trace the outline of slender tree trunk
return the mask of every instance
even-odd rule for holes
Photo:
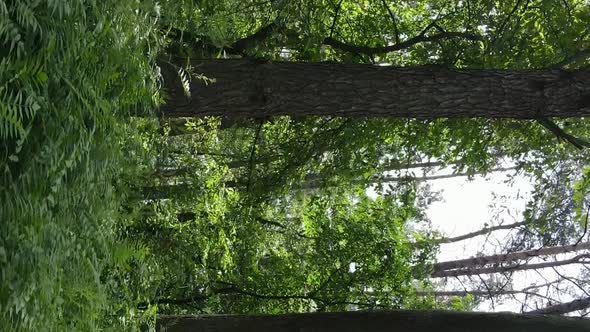
[[[481,297],[488,298],[511,295],[519,295],[519,294],[528,296],[541,298],[546,300],[553,301],[553,299],[549,297],[538,292],[532,291],[527,290],[528,287],[521,290],[500,290],[502,289],[486,291],[488,290],[454,291],[446,291],[424,292],[418,292],[418,296],[432,296],[442,298],[455,296],[460,297],[466,297],[467,295],[471,295],[475,297]]]
[[[449,297],[453,296],[462,297],[466,297],[467,295],[471,295],[480,297],[485,296],[510,295],[522,294],[533,295],[538,295],[533,292],[524,291],[520,290],[493,290],[489,291],[483,290],[467,290],[465,291],[436,291],[430,292],[426,291],[422,292],[418,292],[417,295],[422,296],[429,296],[431,295],[437,297]]]
[[[157,200],[173,198],[179,195],[185,195],[191,191],[192,185],[184,183],[180,184],[170,184],[148,187],[143,187],[142,191],[145,199]],[[453,174],[426,176],[414,178],[410,177],[375,177],[371,183],[377,183],[379,180],[385,183],[390,182],[397,182],[406,180],[425,181],[444,179],[470,175],[466,173],[459,173]],[[320,176],[316,174],[309,174],[301,185],[297,186],[298,189],[316,189],[321,187]],[[177,169],[171,169],[157,172],[157,176],[164,178],[170,178],[188,173],[191,168],[181,168]],[[246,181],[225,181],[225,186],[229,188],[246,187]],[[499,168],[490,170],[489,172],[506,171],[513,168]],[[355,180],[354,183],[360,183],[362,180]]]
[[[507,263],[520,260],[525,260],[529,258],[542,256],[553,255],[577,251],[579,250],[590,249],[590,242],[584,242],[576,245],[572,245],[549,247],[532,250],[516,252],[507,254],[494,255],[488,256],[476,257],[465,259],[443,262],[434,264],[434,272],[445,270],[464,268],[469,268],[491,264]]]
[[[476,175],[478,174],[462,173],[454,173],[450,174],[435,175],[427,176],[417,177],[413,178],[411,177],[409,178],[419,182],[436,180],[445,179],[469,176]],[[398,182],[403,181],[408,179],[408,177],[385,176],[383,177],[377,177],[375,180],[376,182],[379,181],[386,183],[387,182]],[[490,169],[489,172],[504,172],[517,169],[514,167],[507,167],[505,168],[502,167],[498,168]]]
[[[283,115],[305,116],[388,117],[434,118],[441,117],[478,117],[535,119],[540,116],[553,117],[577,117],[590,116],[590,70],[567,72],[559,70],[455,70],[434,66],[409,67],[403,68],[384,66],[341,64],[270,62],[242,59],[227,60],[193,60],[192,65],[196,74],[201,74],[216,81],[211,83],[201,79],[193,79],[190,85],[190,97],[185,96],[176,67],[167,63],[161,64],[167,99],[161,110],[165,117],[188,117],[213,115],[262,118]],[[179,63],[186,63],[179,58]]]
[[[454,237],[449,237],[437,239],[433,241],[439,244],[445,244],[457,242],[472,238],[478,236],[488,234],[495,231],[500,230],[509,229],[513,229],[517,227],[523,226],[527,224],[527,222],[516,222],[518,223],[507,224],[494,226],[490,227],[486,227],[477,231],[469,233]]]
[[[374,176],[367,184],[386,183],[408,181],[422,182],[469,176],[475,174],[465,173],[454,173],[452,174],[434,175],[417,177],[407,176]],[[316,189],[322,186],[321,181],[321,176],[317,174],[310,174],[305,177],[304,183],[297,187],[301,189]],[[516,169],[515,167],[509,167],[507,168],[497,168],[489,170],[489,172],[503,172]],[[355,179],[352,183],[360,183],[364,181],[361,179]],[[393,171],[397,169],[392,168],[385,171]]]
[[[260,332],[264,331],[283,332],[364,332],[368,331],[381,332],[430,332],[434,331],[475,332],[520,332],[524,331],[547,332],[561,332],[590,331],[590,321],[585,319],[568,317],[537,315],[522,315],[507,313],[489,313],[438,311],[382,311],[368,312],[317,313],[274,315],[214,315],[192,316],[160,316],[157,322],[158,331],[177,332],[191,331],[208,332]]]
[[[557,315],[561,315],[575,311],[590,308],[590,297],[586,297],[588,298],[578,299],[570,302],[554,305],[539,309],[527,312],[533,314],[544,314]]]
[[[533,270],[537,270],[545,268],[554,267],[572,264],[587,264],[590,262],[582,260],[583,258],[590,259],[590,254],[581,254],[570,259],[558,261],[554,261],[534,264],[522,264],[500,265],[496,265],[488,267],[480,267],[474,266],[458,269],[442,270],[434,271],[430,276],[434,278],[451,277],[465,276],[486,274],[503,273],[508,273],[518,271]]]

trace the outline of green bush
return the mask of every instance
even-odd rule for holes
[[[162,41],[156,27],[159,8],[149,1],[118,0],[96,1],[70,0],[0,0],[0,309],[0,330],[84,331],[108,327],[118,330],[136,323],[132,306],[140,295],[123,285],[129,269],[145,256],[145,251],[136,250],[141,244],[129,244],[117,238],[117,223],[122,217],[119,210],[124,197],[118,186],[117,177],[125,170],[123,144],[126,139],[124,116],[149,111],[158,101],[158,75],[154,61]]]

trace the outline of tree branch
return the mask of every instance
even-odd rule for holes
[[[330,33],[329,37],[331,38],[333,35],[334,30],[336,25],[339,13],[343,0],[340,0],[338,4],[335,9],[335,12],[332,24],[330,29]]]
[[[515,264],[507,266],[493,266],[485,268],[475,268],[471,267],[458,269],[446,270],[436,270],[431,275],[432,278],[467,276],[478,275],[482,274],[503,273],[518,271],[532,270],[572,264],[586,264],[590,263],[586,261],[582,261],[583,258],[590,258],[590,255],[586,254],[582,254],[574,257],[571,259],[560,261],[549,262],[534,264]]]
[[[504,29],[506,25],[510,19],[514,14],[520,5],[522,1],[523,0],[518,0],[515,5],[512,9],[510,13],[506,16],[503,22],[500,26],[493,38],[492,43],[493,44],[497,41],[498,37],[502,34]]]
[[[491,290],[472,290],[450,291],[421,291],[417,292],[418,297],[419,296],[450,297],[454,296],[463,297],[470,295],[477,297],[489,297],[507,295],[516,295],[521,294],[539,297],[552,301],[555,300],[544,295],[529,291],[524,290]]]
[[[255,167],[254,162],[254,158],[256,151],[256,147],[264,124],[264,120],[261,120],[258,128],[257,129],[254,140],[252,144],[252,146],[249,160],[249,164],[250,166],[248,179],[246,189],[246,191],[250,191],[250,189],[253,173]]]
[[[394,30],[394,35],[396,40],[396,44],[400,44],[399,30],[397,25],[397,21],[393,13],[386,2],[386,0],[382,0],[382,2],[384,6],[387,10],[390,17],[391,18]]]
[[[559,315],[563,315],[563,314],[579,310],[590,308],[590,297],[586,297],[588,298],[578,299],[570,302],[553,305],[543,308],[526,312],[532,314],[540,314]]]
[[[267,39],[273,31],[277,29],[277,23],[273,22],[261,28],[253,34],[244,38],[238,40],[233,43],[230,47],[234,52],[242,54],[247,48],[254,46],[259,43]]]
[[[578,251],[583,250],[590,249],[590,242],[586,242],[575,245],[571,245],[548,247],[543,248],[496,255],[477,257],[437,263],[433,265],[435,271],[455,269],[456,268],[466,268],[479,266],[483,266],[489,264],[498,264],[521,260],[525,260],[534,257],[553,255]]]
[[[456,242],[460,241],[481,235],[487,234],[499,230],[508,229],[512,229],[518,227],[523,226],[527,224],[527,222],[518,222],[516,223],[508,224],[495,226],[491,227],[485,227],[477,231],[468,233],[454,237],[435,239],[434,242],[438,244],[444,244]]]
[[[282,230],[286,231],[288,228],[280,222],[269,220],[265,218],[261,217],[256,217],[255,219],[259,222],[270,226],[274,226]],[[302,232],[294,232],[295,235],[302,238],[312,240],[314,240],[318,238],[306,235]]]
[[[469,33],[457,32],[443,32],[430,36],[426,36],[424,30],[421,34],[405,41],[388,46],[374,47],[353,45],[344,43],[334,39],[335,38],[329,37],[324,39],[323,44],[328,45],[340,50],[348,52],[369,55],[392,52],[409,48],[419,43],[439,41],[440,40],[454,38],[463,38],[469,40],[475,41],[484,39],[481,36]]]
[[[590,148],[590,142],[580,138],[574,136],[567,133],[562,129],[554,122],[548,118],[540,116],[536,120],[536,121],[555,135],[559,140],[563,140],[568,142],[577,148],[581,150],[585,148]]]

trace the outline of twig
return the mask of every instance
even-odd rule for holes
[[[339,13],[343,0],[340,0],[337,6],[336,5],[335,13],[332,24],[330,29],[330,33],[329,38],[332,38],[337,21]]]
[[[340,50],[355,53],[369,55],[392,52],[402,50],[423,42],[433,42],[445,39],[456,38],[462,38],[474,41],[483,39],[481,36],[469,33],[457,32],[445,32],[430,36],[425,36],[426,29],[417,36],[397,44],[388,46],[374,47],[353,45],[341,42],[331,37],[325,38],[323,44],[328,45]],[[434,25],[429,25],[429,29]]]
[[[582,291],[586,296],[590,297],[590,295],[582,285],[581,285],[575,280],[574,280],[571,278],[561,274],[555,267],[552,267],[552,269],[559,277],[568,281]]]
[[[505,27],[509,20],[514,14],[520,5],[522,1],[523,0],[518,0],[517,2],[511,11],[508,15],[504,20],[500,27],[493,38],[491,43],[494,44],[498,38],[499,35],[502,34]]]
[[[384,6],[387,10],[392,21],[393,26],[394,30],[394,34],[396,42],[398,45],[400,43],[399,32],[397,21],[393,13],[386,2],[386,0],[382,0],[382,2]]]
[[[587,232],[588,226],[588,215],[590,212],[590,204],[587,210],[586,216],[584,224],[584,231],[583,233],[576,242],[575,245],[577,245],[582,241],[585,236]]]
[[[254,140],[252,144],[252,147],[250,157],[250,167],[247,185],[246,187],[246,191],[250,191],[250,188],[254,166],[254,155],[255,157],[257,143],[259,139],[260,133],[261,133],[264,122],[265,121],[261,120],[258,128],[257,129]]]

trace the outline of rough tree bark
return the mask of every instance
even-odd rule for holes
[[[168,63],[161,64],[167,103],[160,108],[165,117],[186,117],[216,115],[263,118],[281,115],[303,116],[307,115],[361,117],[406,117],[419,118],[452,117],[478,117],[536,119],[540,117],[575,117],[590,116],[590,70],[571,72],[560,70],[455,70],[434,66],[410,67],[403,68],[383,66],[339,64],[270,62],[240,59],[226,60],[196,60],[192,62],[194,72],[215,80],[213,84],[194,78],[190,84],[191,97],[186,97],[177,73],[177,67]]]
[[[590,321],[586,319],[554,316],[536,315],[520,315],[508,313],[484,313],[440,311],[379,311],[373,312],[314,313],[300,314],[272,315],[251,315],[179,316],[161,316],[157,323],[159,331],[176,332],[191,331],[210,332],[255,332],[263,331],[284,332],[326,332],[330,331],[347,332],[363,332],[367,331],[382,332],[430,332],[434,331],[475,332],[517,332],[528,331],[543,332],[590,331]]]

